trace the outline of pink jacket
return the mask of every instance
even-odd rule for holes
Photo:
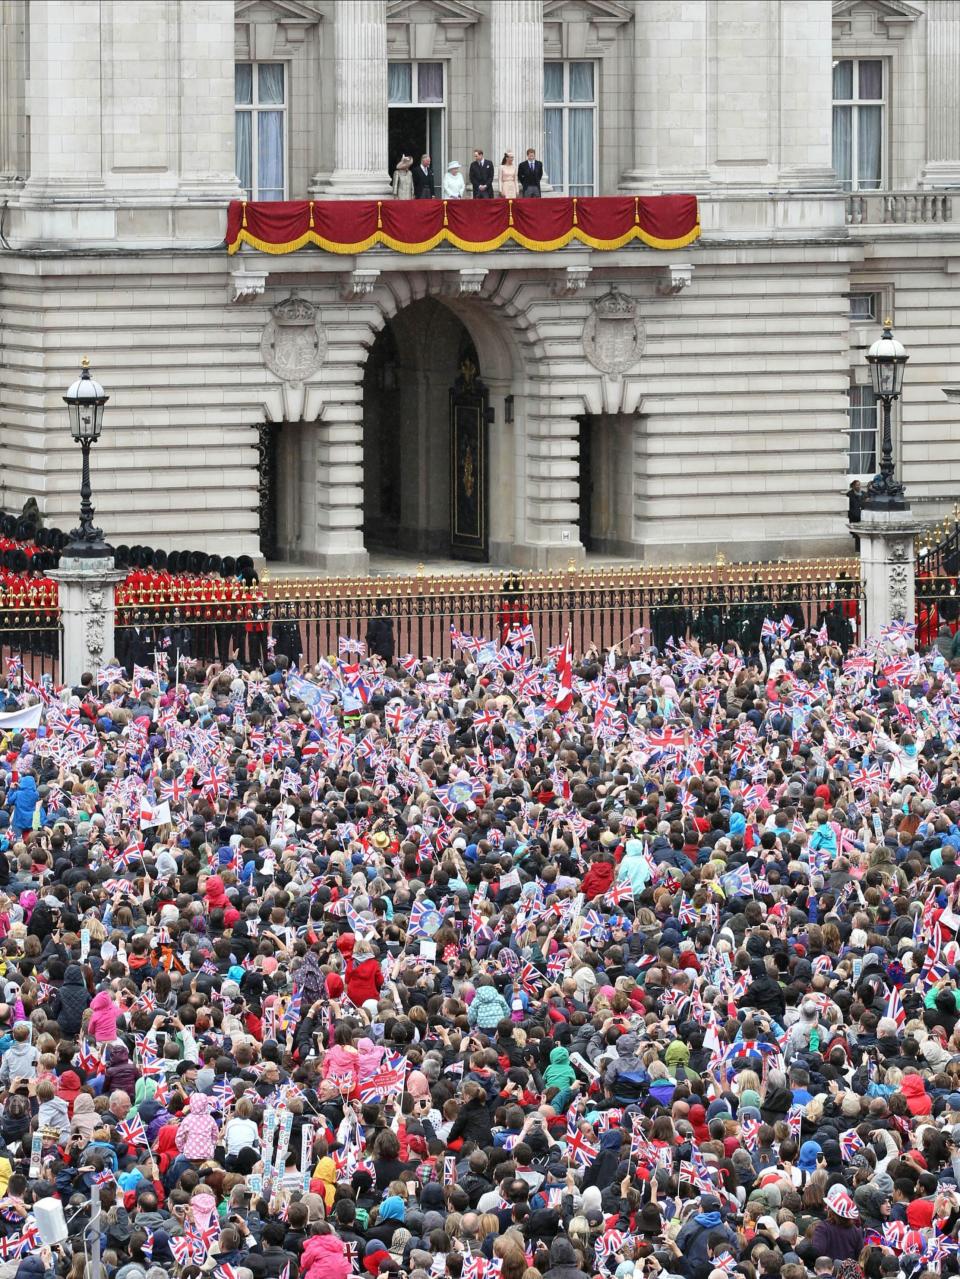
[[[90,1016],[88,1026],[88,1033],[98,1043],[108,1043],[117,1039],[117,1023],[119,1011],[108,992],[102,991],[93,997],[90,1007]]]
[[[300,1262],[300,1272],[303,1279],[347,1279],[351,1272],[351,1266],[346,1257],[343,1241],[333,1234],[309,1237],[304,1243]]]
[[[357,1044],[359,1055],[359,1079],[368,1080],[380,1070],[385,1053],[383,1048],[377,1045],[368,1038],[361,1038]]]
[[[355,1051],[350,1051],[339,1045],[333,1045],[325,1054],[322,1067],[322,1079],[327,1080],[332,1074],[342,1078],[352,1074],[353,1080],[353,1089],[357,1087],[359,1076],[359,1054]]]
[[[189,1111],[178,1127],[176,1135],[176,1146],[188,1160],[204,1160],[212,1158],[219,1138],[219,1127],[210,1114],[212,1098],[206,1094],[196,1093],[190,1097]]]

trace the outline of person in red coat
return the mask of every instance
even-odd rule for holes
[[[609,854],[604,852],[598,855],[596,859],[591,863],[582,881],[582,890],[585,900],[589,901],[608,892],[614,881],[614,863]]]
[[[363,941],[357,941],[354,947],[352,956],[347,960],[346,977],[346,988],[348,997],[358,1008],[367,1000],[377,1001],[384,981],[382,970],[369,945]]]

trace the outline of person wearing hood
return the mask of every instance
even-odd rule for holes
[[[568,1050],[560,1044],[551,1049],[549,1063],[543,1074],[544,1084],[548,1087],[555,1087],[563,1093],[571,1089],[576,1080],[576,1074],[570,1063]],[[556,1108],[563,1109],[562,1104],[558,1103]]]
[[[35,815],[40,798],[35,775],[31,772],[26,772],[20,778],[17,784],[8,791],[6,798],[7,808],[12,805],[11,828],[14,836],[18,837],[24,832],[32,829]],[[41,823],[44,816],[41,812]]]
[[[347,1279],[352,1272],[351,1264],[346,1255],[344,1243],[324,1222],[313,1228],[319,1232],[308,1237],[304,1243],[300,1258],[300,1269],[301,1279]]]
[[[652,877],[652,869],[642,841],[637,839],[626,840],[624,855],[617,872],[617,883],[629,884],[635,900],[644,890]]]
[[[108,991],[100,991],[93,998],[89,1006],[90,1010],[86,1033],[93,1038],[96,1044],[109,1044],[117,1040],[117,1024],[120,1011]]]
[[[787,1079],[783,1070],[771,1069],[767,1075],[760,1106],[761,1118],[764,1123],[772,1125],[781,1120],[785,1119],[793,1103],[792,1091],[787,1087]]]
[[[542,1279],[590,1279],[590,1276],[580,1269],[576,1252],[570,1240],[564,1236],[558,1236],[550,1243],[549,1256],[549,1265]]]
[[[112,1045],[108,1051],[106,1072],[104,1078],[104,1092],[108,1094],[116,1090],[125,1091],[130,1097],[134,1096],[140,1073],[130,1060],[128,1048],[122,1043]]]
[[[376,1223],[366,1231],[368,1239],[380,1241],[388,1249],[396,1231],[404,1225],[406,1214],[406,1206],[402,1198],[398,1195],[391,1195],[384,1199],[379,1209]]]
[[[84,1014],[91,1001],[81,966],[77,964],[69,964],[66,969],[62,983],[55,993],[49,1016],[56,1021],[65,1037],[74,1038],[80,1034]]]
[[[700,1201],[700,1211],[691,1217],[681,1228],[675,1240],[680,1255],[677,1260],[678,1270],[688,1279],[708,1279],[713,1268],[710,1253],[713,1241],[724,1238],[734,1252],[737,1247],[736,1235],[723,1221],[720,1202],[713,1194],[702,1194]]]
[[[211,875],[206,881],[204,890],[207,912],[218,909],[225,910],[231,905],[226,895],[223,879],[218,875]]]
[[[900,1088],[902,1094],[906,1101],[911,1116],[928,1115],[932,1113],[932,1100],[926,1091],[922,1075],[916,1070],[907,1068],[904,1072]]]
[[[200,1161],[212,1158],[219,1138],[219,1127],[211,1115],[212,1098],[202,1093],[195,1093],[190,1097],[188,1114],[181,1121],[176,1133],[176,1148],[189,1161]]]
[[[621,1106],[641,1100],[645,1093],[648,1077],[645,1065],[638,1051],[640,1042],[636,1034],[629,1033],[619,1036],[615,1045],[617,1055],[607,1068],[604,1077],[604,1087],[608,1094]]]
[[[499,1021],[510,1018],[511,1009],[490,978],[480,978],[477,982],[474,996],[469,1006],[467,1017],[470,1027],[485,1031],[493,1031]]]

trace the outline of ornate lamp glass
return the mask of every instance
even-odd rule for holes
[[[887,318],[884,322],[882,335],[870,348],[866,356],[870,368],[873,390],[883,406],[883,424],[880,471],[868,485],[864,507],[875,510],[906,510],[908,505],[903,484],[894,477],[891,412],[892,402],[901,395],[905,366],[909,358],[905,348],[892,334],[891,320]]]
[[[71,532],[69,544],[63,549],[66,557],[93,558],[110,556],[111,548],[104,542],[102,530],[93,525],[94,508],[92,502],[89,457],[91,446],[101,435],[104,406],[109,398],[102,386],[91,377],[88,358],[83,358],[81,376],[72,383],[63,398],[67,407],[71,433],[74,440],[82,446],[82,466],[80,524]]]

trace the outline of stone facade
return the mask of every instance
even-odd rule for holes
[[[114,541],[258,555],[258,429],[276,423],[277,540],[286,558],[344,572],[363,568],[371,516],[363,431],[370,431],[369,355],[383,332],[403,343],[403,310],[428,298],[468,334],[490,393],[490,557],[496,562],[550,567],[592,550],[654,560],[739,559],[850,551],[846,520],[848,388],[867,379],[863,355],[887,312],[911,356],[896,426],[898,463],[916,514],[934,516],[957,498],[960,428],[942,387],[958,383],[960,180],[960,5],[948,0],[348,0],[155,0],[147,15],[94,0],[0,0],[0,272],[5,393],[0,422],[0,507],[16,509],[32,494],[50,522],[71,523],[80,466],[60,398],[85,353],[111,396],[93,466],[98,517]],[[676,254],[635,245],[608,253],[575,246],[544,255],[509,247],[478,256],[445,247],[412,259],[382,248],[348,259],[309,249],[282,257],[224,251],[225,205],[240,192],[235,170],[234,63],[280,63],[284,69],[284,182],[288,198],[388,197],[388,62],[443,64],[443,101],[434,123],[446,159],[546,145],[542,61],[594,65],[596,194],[696,191],[701,201],[702,239]],[[840,191],[831,155],[832,59],[883,62],[882,189]],[[443,542],[442,486],[435,483],[450,373],[403,354],[402,383],[422,381],[433,424],[400,423],[404,536],[415,550],[417,522]],[[851,318],[851,294],[873,295],[874,318]],[[590,479],[582,465],[583,419],[590,421]],[[589,529],[580,524],[582,485],[591,484]],[[616,341],[610,337],[610,306],[620,307]]]

